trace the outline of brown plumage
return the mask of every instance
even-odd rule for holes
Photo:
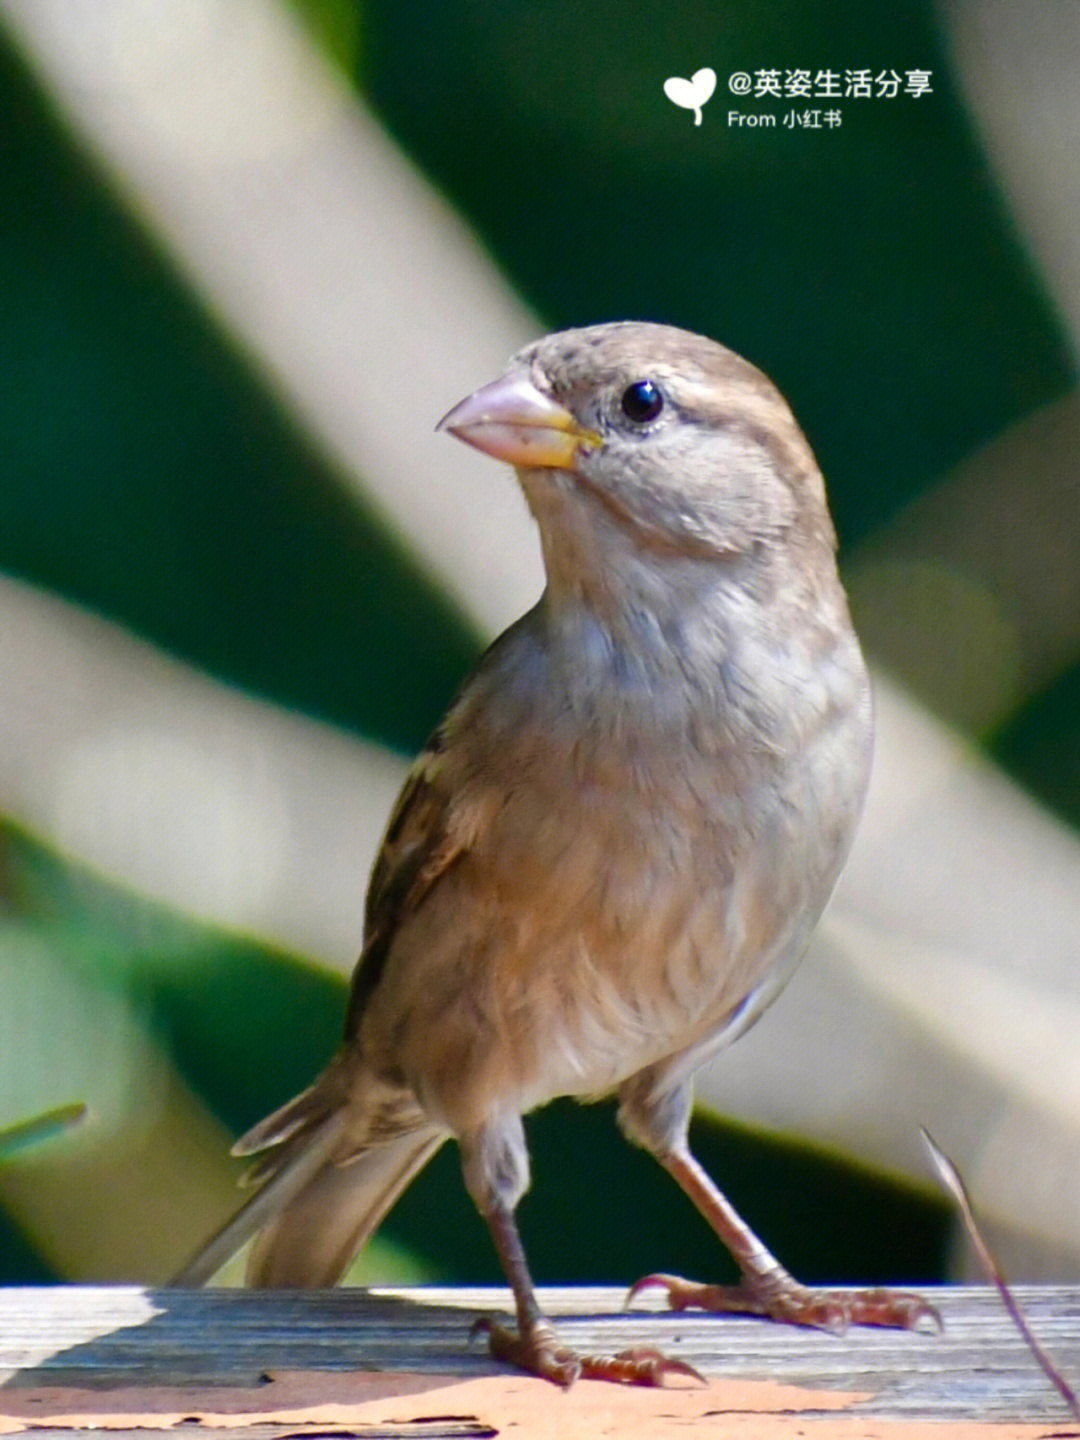
[[[256,1194],[182,1278],[205,1279],[246,1236],[259,1231],[248,1267],[254,1285],[331,1284],[363,1245],[404,1186],[448,1137],[458,1140],[466,1186],[487,1222],[516,1298],[518,1332],[489,1326],[494,1352],[564,1384],[578,1374],[657,1381],[680,1366],[652,1353],[578,1358],[561,1347],[537,1305],[512,1215],[529,1177],[520,1115],[556,1096],[618,1093],[623,1132],[652,1151],[702,1211],[743,1268],[743,1285],[726,1290],[658,1276],[672,1300],[811,1323],[913,1324],[927,1309],[918,1298],[879,1292],[825,1298],[799,1287],[751,1233],[690,1156],[686,1140],[693,1070],[747,1027],[779,991],[801,954],[849,849],[869,774],[872,728],[870,690],[834,561],[834,536],[815,459],[781,396],[762,373],[710,340],[661,326],[623,323],[555,334],[521,351],[502,378],[461,403],[441,423],[452,434],[514,465],[540,532],[548,584],[538,605],[493,643],[413,769],[392,815],[372,876],[342,1050],[312,1087],[238,1141],[238,1154],[259,1153]]]

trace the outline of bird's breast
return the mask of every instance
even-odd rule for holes
[[[672,680],[667,694],[631,671],[586,688],[530,687],[530,708],[481,706],[464,715],[457,786],[473,793],[488,818],[468,851],[424,906],[405,948],[426,958],[411,986],[408,1022],[398,1026],[429,1107],[458,1129],[510,1092],[523,1110],[560,1094],[603,1094],[646,1065],[706,1042],[748,995],[767,993],[769,974],[788,968],[801,952],[843,862],[861,803],[870,751],[866,685],[851,681],[850,655],[811,685],[775,682],[771,689],[740,673],[729,655],[727,672],[718,662],[706,684]]]
[[[851,717],[833,717],[802,728],[796,762],[779,752],[772,735],[757,733],[750,744],[729,718],[698,711],[686,714],[678,727],[636,728],[628,717],[607,743],[577,742],[548,750],[547,762],[509,794],[492,834],[491,873],[494,882],[517,889],[526,879],[540,919],[559,916],[582,936],[591,932],[591,949],[623,950],[627,966],[655,967],[682,950],[692,954],[702,973],[698,996],[704,998],[710,977],[739,984],[738,970],[748,957],[762,956],[790,914],[820,907],[846,850],[860,806],[865,778],[862,761],[852,759]]]

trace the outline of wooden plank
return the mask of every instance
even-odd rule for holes
[[[393,1396],[396,1429],[351,1428],[333,1433],[460,1436],[499,1433],[474,1413],[478,1399],[513,1381],[503,1398],[531,1394],[544,1412],[561,1400],[555,1388],[508,1373],[488,1358],[481,1340],[469,1341],[475,1315],[507,1308],[508,1294],[496,1289],[337,1290],[299,1293],[155,1290],[120,1286],[0,1289],[0,1435],[37,1414],[37,1433],[63,1433],[77,1415],[88,1418],[86,1393],[96,1393],[94,1422],[123,1426],[125,1415],[138,1416],[142,1435],[194,1413],[206,1421],[215,1404],[229,1413],[217,1423],[244,1428],[249,1437],[327,1429],[326,1416],[296,1398],[316,1394],[337,1414],[371,1415],[374,1402]],[[943,1334],[856,1330],[842,1336],[729,1317],[622,1310],[622,1289],[546,1289],[541,1296],[567,1344],[584,1351],[655,1345],[722,1383],[728,1434],[736,1411],[749,1416],[763,1396],[774,1412],[823,1425],[834,1408],[846,1424],[869,1421],[951,1421],[947,1435],[959,1435],[961,1422],[996,1422],[992,1433],[1045,1434],[1071,1433],[1065,1407],[1042,1375],[991,1288],[959,1287],[927,1292],[942,1310]],[[1018,1294],[1038,1335],[1072,1378],[1080,1372],[1080,1287],[1018,1287]],[[652,1392],[586,1383],[570,1392],[645,1416],[661,1395],[670,1408],[677,1391]],[[448,1394],[474,1409],[416,1415],[419,1399],[438,1394],[440,1406]],[[279,1388],[274,1406],[261,1402],[270,1375]],[[264,1420],[270,1412],[291,1417],[283,1429]],[[833,1428],[820,1434],[869,1434]]]

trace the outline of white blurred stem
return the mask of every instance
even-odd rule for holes
[[[196,916],[263,935],[346,969],[359,951],[364,885],[387,815],[407,768],[402,758],[301,716],[242,694],[67,603],[23,584],[0,578],[0,671],[6,679],[0,703],[0,812],[15,816],[84,861]]]
[[[1070,3],[1017,4],[1015,0],[939,0],[938,8],[955,52],[959,79],[996,173],[1036,260],[1072,334],[1075,354],[1080,357],[1080,171],[1076,161],[1080,137],[1080,7]]]

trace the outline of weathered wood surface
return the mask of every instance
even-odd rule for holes
[[[148,1290],[134,1287],[49,1287],[0,1290],[0,1433],[9,1433],[36,1413],[37,1433],[59,1433],[89,1420],[123,1430],[125,1414],[144,1436],[186,1415],[245,1430],[247,1436],[294,1434],[468,1436],[501,1433],[475,1412],[477,1391],[469,1382],[508,1375],[469,1334],[479,1313],[507,1310],[505,1290],[424,1289],[298,1293]],[[622,1310],[623,1291],[612,1289],[548,1289],[542,1295],[566,1342],[582,1351],[609,1351],[650,1344],[694,1365],[712,1381],[771,1381],[796,1390],[783,1392],[778,1412],[813,1425],[813,1435],[891,1435],[880,1421],[949,1421],[942,1436],[960,1434],[960,1421],[993,1422],[987,1434],[1075,1435],[1079,1433],[989,1287],[956,1287],[931,1293],[945,1321],[943,1334],[853,1330],[843,1337],[737,1318]],[[311,1394],[312,1372],[322,1372],[318,1394],[339,1400],[347,1379],[369,1386],[356,1396],[438,1394],[437,1376],[469,1405],[405,1419],[372,1427],[348,1409],[300,1413],[286,1405],[291,1423],[267,1424],[264,1411],[242,1398],[283,1377],[305,1377]],[[1034,1330],[1072,1380],[1080,1378],[1080,1287],[1017,1287]],[[618,1406],[655,1406],[655,1392],[586,1384],[570,1393],[609,1394],[619,1388]],[[554,1387],[513,1376],[535,1396],[543,1414],[571,1417]],[[731,1389],[724,1415],[750,1414],[754,1390]],[[743,1434],[733,1421],[701,1433]],[[228,1422],[206,1418],[216,1407],[231,1411]],[[173,1398],[173,1421],[161,1403],[162,1390]],[[76,1392],[95,1392],[90,1410]],[[677,1433],[698,1433],[686,1418]],[[903,1424],[896,1434],[926,1433]],[[762,1424],[752,1434],[773,1434]]]

